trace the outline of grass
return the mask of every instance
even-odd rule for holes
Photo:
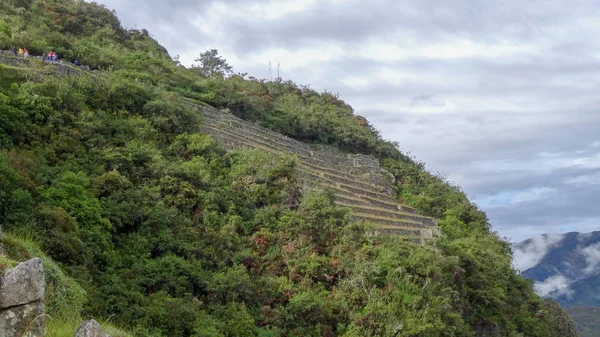
[[[17,263],[13,260],[4,255],[0,255],[0,273],[4,273],[6,270],[11,268],[15,266],[16,264]]]
[[[5,233],[2,242],[6,251],[7,258],[16,262],[22,262],[34,257],[38,257],[42,260],[46,281],[46,293],[44,301],[46,305],[46,313],[52,317],[73,317],[78,316],[87,300],[87,295],[84,289],[76,282],[65,274],[57,263],[42,252],[32,233],[26,232],[18,233]]]
[[[64,273],[58,264],[42,252],[32,232],[5,233],[0,240],[5,250],[5,254],[0,254],[0,274],[19,263],[38,256],[42,260],[46,281],[46,292],[44,300],[46,307],[46,327],[45,335],[49,337],[71,337],[79,325],[85,320],[81,318],[81,312],[87,300],[87,295],[84,289],[75,281]],[[111,324],[109,319],[104,320],[98,320],[105,332],[114,337],[129,337],[133,335],[127,333],[121,328]]]
[[[394,227],[397,223],[399,227],[404,225],[403,224],[412,228],[419,229],[425,228],[426,226],[419,222],[411,220],[406,219],[392,218],[383,216],[379,216],[366,213],[357,212],[353,212],[353,215],[358,218],[364,219],[368,219],[377,223],[380,223],[384,221],[394,223]]]
[[[84,320],[78,316],[67,318],[61,318],[55,319],[51,317],[47,317],[46,320],[45,337],[72,337],[79,326]],[[110,323],[110,319],[105,320],[97,320],[100,324],[104,332],[114,337],[135,337],[135,336]]]

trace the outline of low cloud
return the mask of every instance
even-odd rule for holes
[[[600,271],[600,243],[594,244],[581,249],[580,252],[585,258],[587,265],[583,272],[589,275],[594,274]]]
[[[553,296],[570,296],[573,292],[569,287],[571,283],[567,278],[562,275],[555,275],[548,278],[542,282],[537,282],[534,286],[538,294],[542,296],[546,296],[552,293]]]
[[[479,205],[486,208],[501,207],[510,207],[516,204],[537,201],[541,199],[550,197],[556,193],[556,190],[548,187],[537,187],[526,190],[508,191],[486,197],[478,201]]]
[[[519,245],[514,249],[513,256],[514,267],[518,270],[523,271],[533,267],[539,263],[553,246],[557,244],[562,240],[563,236],[559,234],[547,234],[543,235],[536,235],[531,239]]]

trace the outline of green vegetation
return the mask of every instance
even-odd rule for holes
[[[596,307],[587,307],[575,306],[566,309],[568,313],[572,316],[575,321],[576,326],[580,337],[597,337],[600,330],[600,308]]]
[[[5,248],[5,254],[0,256],[0,272],[13,267],[19,262],[35,257],[42,258],[46,280],[46,291],[45,302],[47,315],[46,320],[47,324],[46,335],[50,337],[71,337],[82,320],[80,315],[87,299],[85,290],[72,278],[66,275],[60,266],[49,257],[39,248],[39,244],[30,233],[22,232],[18,235],[6,234],[0,239],[0,244]],[[108,322],[104,322],[103,326],[116,337],[126,337],[125,333],[113,327]]]
[[[400,152],[395,144],[384,141],[378,132],[333,93],[316,91],[287,82],[264,82],[238,75],[222,77],[228,68],[180,68],[145,31],[123,30],[114,14],[97,4],[71,0],[18,0],[0,3],[0,22],[11,28],[9,35],[0,29],[0,49],[13,44],[27,46],[33,55],[55,49],[59,55],[103,70],[102,76],[48,77],[42,82],[29,82],[20,69],[0,66],[0,223],[6,232],[30,234],[41,250],[32,252],[33,246],[11,244],[12,236],[5,238],[10,261],[20,261],[32,255],[48,256],[46,268],[51,268],[66,296],[48,297],[50,311],[58,313],[54,329],[56,337],[75,325],[59,316],[105,318],[140,336],[465,336],[496,327],[505,336],[557,336],[552,311],[545,315],[540,298],[533,293],[531,283],[518,277],[511,267],[510,246],[491,231],[484,213],[478,210],[459,189]],[[347,210],[335,206],[329,193],[317,190],[301,195],[293,156],[275,156],[255,150],[225,153],[212,138],[198,132],[202,118],[180,102],[183,96],[221,108],[302,141],[332,145],[343,150],[376,155],[396,178],[399,199],[438,219],[445,234],[434,246],[418,245],[399,237],[369,235],[369,224],[355,223]]]
[[[553,331],[553,335],[558,336],[576,336],[577,334],[576,324],[571,316],[566,311],[562,309],[559,303],[551,299],[544,299],[542,305],[543,310],[543,314],[547,315],[552,327]]]

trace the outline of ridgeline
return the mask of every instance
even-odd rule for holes
[[[124,30],[114,13],[102,6],[75,0],[18,0],[0,3],[0,49],[25,45],[32,56],[28,62],[8,55],[0,56],[0,224],[4,233],[0,270],[35,257],[43,258],[46,277],[46,336],[72,336],[79,322],[93,316],[115,335],[168,336],[565,336],[565,313],[534,295],[531,282],[521,279],[511,267],[511,246],[492,232],[486,217],[457,187],[425,169],[425,165],[401,153],[397,144],[385,141],[377,130],[335,94],[316,91],[289,81],[263,81],[230,72],[230,67],[214,51],[202,54],[212,60],[190,68],[179,65],[145,30]],[[46,63],[34,57],[54,50],[68,64],[77,59],[89,69]],[[106,319],[120,327],[121,333],[108,326]]]

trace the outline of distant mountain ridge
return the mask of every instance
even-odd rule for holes
[[[522,276],[535,280],[535,288],[542,296],[551,298],[560,303],[575,320],[577,330],[581,337],[600,336],[600,231],[588,233],[543,234],[524,241],[513,246],[515,264],[518,269],[522,270]]]
[[[536,288],[542,295],[556,299],[563,307],[578,306],[589,306],[600,307],[600,231],[588,233],[573,232],[560,235],[544,234],[522,242],[514,246],[516,264],[522,271],[523,276],[534,280]]]

